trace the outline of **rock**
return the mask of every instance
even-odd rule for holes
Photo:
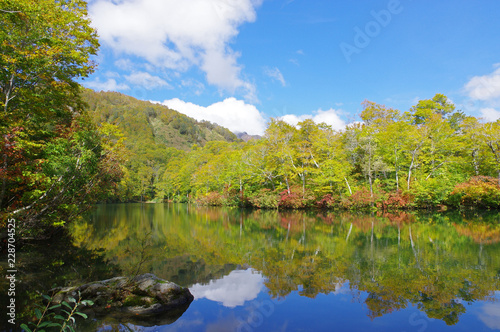
[[[86,308],[79,309],[91,316],[97,316],[106,317],[124,322],[140,323],[144,326],[151,326],[161,324],[170,324],[179,318],[189,306],[194,298],[188,289],[159,278],[152,274],[144,274],[131,279],[124,277],[119,277],[91,283],[76,287],[59,288],[51,290],[51,294],[55,294],[53,298],[53,303],[69,302],[70,297],[78,300],[79,293],[82,300],[92,300],[94,304]]]

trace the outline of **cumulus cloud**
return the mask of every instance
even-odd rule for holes
[[[237,89],[244,90],[248,98],[255,98],[255,86],[243,79],[241,73],[242,68],[237,61],[239,54],[230,48],[229,44],[238,34],[238,29],[242,24],[256,20],[256,9],[263,0],[192,0],[188,1],[168,0],[124,0],[120,1],[104,0],[96,0],[89,5],[89,14],[94,25],[97,29],[102,43],[107,45],[117,52],[141,57],[155,66],[183,72],[192,66],[197,66],[205,72],[208,83],[233,92]]]
[[[500,66],[492,73],[488,75],[480,76],[476,76],[471,79],[465,86],[465,90],[469,96],[473,99],[487,101],[495,99],[500,97]]]
[[[500,119],[500,111],[498,111],[493,108],[484,108],[480,110],[481,115],[482,116],[480,117],[489,122],[494,122],[499,119]]]
[[[268,67],[264,68],[264,74],[268,76],[274,80],[280,82],[282,86],[286,86],[286,82],[281,72],[278,68],[274,67],[275,68],[266,68]]]
[[[164,80],[157,76],[154,76],[146,72],[135,72],[131,74],[124,76],[127,81],[135,85],[138,85],[145,88],[149,90],[161,87],[171,88],[171,86]]]
[[[221,279],[211,281],[208,285],[196,284],[189,288],[195,299],[206,298],[213,301],[221,302],[223,306],[232,308],[243,305],[246,301],[250,301],[256,298],[260,292],[263,286],[264,279],[262,275],[252,269],[248,269],[246,270],[238,270],[232,271],[229,275],[225,276]]]
[[[129,90],[130,88],[128,85],[120,83],[119,85],[116,81],[116,80],[111,78],[103,82],[98,78],[93,81],[84,81],[83,84],[85,87],[93,89],[97,91],[112,91],[125,90]]]
[[[488,328],[493,329],[500,330],[500,303],[485,303],[482,308],[482,312],[479,312],[479,318]],[[496,294],[500,294],[500,292],[495,292]]]
[[[333,129],[337,130],[341,130],[345,129],[346,123],[338,116],[338,111],[334,109],[331,109],[324,111],[320,109],[312,113],[314,114],[307,114],[298,116],[293,114],[287,114],[278,118],[286,122],[291,125],[296,126],[298,123],[307,119],[311,119],[317,123],[325,123],[328,125],[332,126]]]
[[[197,120],[205,120],[216,123],[234,132],[246,132],[250,134],[263,134],[266,126],[266,122],[263,116],[255,106],[236,99],[232,97],[205,107],[181,100],[177,98],[166,100],[162,103],[170,108],[189,116]]]

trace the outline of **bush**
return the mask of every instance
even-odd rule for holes
[[[417,207],[426,208],[431,207],[435,207],[445,202],[453,189],[453,183],[456,183],[447,178],[430,178],[420,182],[415,182],[412,186],[412,194],[414,197],[414,202]]]
[[[272,191],[269,189],[261,189],[256,195],[250,198],[250,203],[254,206],[258,208],[265,209],[274,209],[278,208],[279,200],[279,198],[274,191]]]
[[[353,194],[349,197],[340,201],[340,206],[345,209],[360,210],[364,210],[372,208],[377,200],[379,196],[374,192],[373,197],[368,189],[361,189]]]
[[[385,200],[377,204],[378,207],[383,209],[384,210],[397,210],[409,208],[410,202],[411,204],[411,199],[410,195],[406,194],[403,194],[401,190],[394,192],[392,192],[387,194]]]
[[[197,203],[204,206],[221,206],[223,201],[223,198],[221,194],[217,192],[210,192],[197,198]]]
[[[469,181],[457,184],[451,193],[447,201],[448,204],[454,206],[471,206],[483,208],[500,208],[500,187],[496,178],[484,176],[474,176]]]

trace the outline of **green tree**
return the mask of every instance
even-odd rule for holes
[[[40,222],[46,218],[54,222],[65,219],[83,209],[93,200],[100,197],[97,193],[113,182],[116,158],[112,157],[111,144],[103,144],[99,132],[87,116],[80,98],[80,86],[77,81],[93,72],[95,65],[89,57],[96,54],[99,45],[96,32],[90,25],[87,15],[86,2],[79,0],[53,1],[49,0],[0,0],[0,130],[3,135],[2,149],[0,209],[23,221],[20,226],[21,231],[37,230],[44,226]]]

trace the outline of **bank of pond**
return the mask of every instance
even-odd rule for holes
[[[44,243],[27,243],[18,254],[18,266],[20,281],[18,285],[18,320],[32,320],[34,305],[41,300],[40,292],[58,286],[70,286],[122,276],[150,273],[189,289],[195,299],[181,316],[155,328],[162,331],[204,331],[212,329],[234,331],[295,331],[304,330],[327,331],[337,328],[348,330],[420,330],[425,327],[426,331],[462,329],[488,330],[500,328],[500,214],[496,212],[459,212],[427,213],[418,212],[372,213],[331,212],[319,210],[286,211],[204,207],[186,204],[103,204],[69,226],[67,235]],[[94,317],[77,320],[77,331],[134,330],[147,330],[144,324]],[[7,284],[1,282],[0,297],[5,297]]]

